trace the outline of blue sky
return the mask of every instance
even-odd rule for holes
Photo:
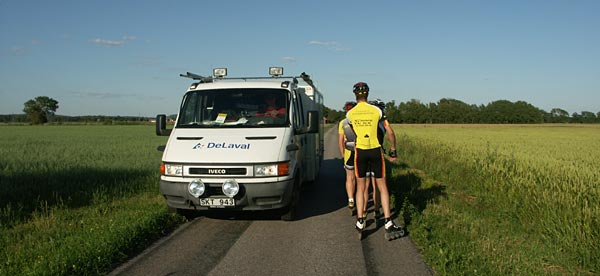
[[[191,80],[177,76],[187,71],[208,76],[214,67],[228,67],[229,76],[265,76],[269,66],[283,66],[287,75],[297,75],[304,71],[311,75],[324,95],[326,106],[339,110],[345,101],[353,99],[352,85],[359,81],[367,82],[371,88],[371,97],[398,103],[414,99],[427,103],[446,98],[458,99],[469,104],[486,104],[496,100],[525,101],[547,111],[555,107],[564,108],[568,113],[600,110],[600,1],[261,1],[56,1],[0,0],[0,114],[22,113],[24,102],[37,96],[49,96],[59,101],[58,115],[114,115],[153,116],[159,113],[177,113],[181,98]]]

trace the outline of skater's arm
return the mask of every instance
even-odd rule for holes
[[[394,132],[387,121],[387,119],[384,124],[390,143],[391,152],[396,152],[396,137]],[[391,157],[390,159],[391,161],[395,161],[396,159],[396,157]]]
[[[344,157],[344,151],[345,147],[344,134],[339,134],[338,137],[338,145],[342,158]]]

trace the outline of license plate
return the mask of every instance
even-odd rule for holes
[[[214,207],[218,207],[235,206],[235,200],[232,198],[201,198],[200,201],[200,205],[203,206]]]

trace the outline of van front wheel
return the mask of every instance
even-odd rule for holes
[[[297,208],[298,203],[300,198],[300,187],[299,182],[297,179],[294,183],[294,185],[292,195],[292,199],[289,206],[284,209],[284,213],[280,216],[283,221],[292,221],[296,218]]]

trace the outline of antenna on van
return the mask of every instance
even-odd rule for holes
[[[210,77],[206,77],[195,74],[190,72],[186,72],[186,74],[180,74],[180,78],[181,77],[189,78],[194,80],[198,80],[202,83],[212,82],[214,78]]]

